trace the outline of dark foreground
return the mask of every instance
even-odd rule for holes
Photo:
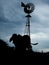
[[[18,49],[16,48],[11,47],[7,46],[6,42],[4,42],[4,41],[0,39],[0,62],[5,60],[5,62],[8,61],[8,62],[13,63],[14,61],[14,63],[19,65],[19,63],[24,65],[25,64],[27,63],[28,65],[30,63],[31,64],[44,63],[42,62],[47,63],[49,60],[49,52],[45,53],[41,52],[43,53],[37,52],[35,52],[30,49],[31,50],[25,50],[24,48],[20,49],[20,46]],[[11,62],[11,61],[12,61],[13,62]]]
[[[22,64],[26,64],[24,65],[28,64],[26,65],[31,64],[29,65],[34,64],[39,64],[43,63],[41,64],[46,63],[46,64],[49,63],[49,52],[47,53],[43,53],[35,52],[31,51],[33,52],[29,51],[25,51],[27,52],[24,51],[22,52],[14,50],[16,51],[11,50],[13,51],[10,50],[9,52],[9,50],[7,51],[8,50],[4,51],[6,50],[0,52],[0,59],[1,61],[5,61],[6,62],[7,61],[9,63],[19,64],[17,65]]]

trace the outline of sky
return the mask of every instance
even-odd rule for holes
[[[21,2],[28,3],[30,2],[34,4],[35,8],[34,12],[31,13],[31,17],[32,15],[31,19],[30,24],[31,22],[31,28],[30,26],[31,34],[30,32],[31,36],[31,42],[34,43],[38,42],[39,44],[35,46],[32,46],[32,49],[35,51],[42,51],[46,52],[49,51],[49,0],[0,0],[0,39],[2,39],[7,42],[11,47],[12,45],[13,44],[9,42],[9,40],[13,33],[24,35],[25,26],[26,22],[26,17],[25,19],[26,13],[24,13],[23,8],[21,6]]]

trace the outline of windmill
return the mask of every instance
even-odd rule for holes
[[[33,3],[29,3],[25,4],[22,2],[21,1],[21,5],[24,9],[24,12],[28,15],[24,16],[28,19],[27,20],[25,28],[25,35],[28,35],[30,38],[30,20],[31,16],[30,13],[32,13],[34,11],[35,7]],[[39,43],[32,44],[34,43],[30,43],[33,45],[37,45]]]
[[[22,2],[21,1],[21,5],[24,9],[24,12],[28,15],[24,17],[28,18],[27,19],[25,30],[25,34],[29,36],[30,38],[30,21],[31,15],[29,14],[33,12],[35,7],[34,8],[34,4],[30,3],[25,4]]]

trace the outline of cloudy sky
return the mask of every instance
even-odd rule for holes
[[[35,5],[35,9],[33,13],[30,15],[32,16],[31,19],[31,42],[33,43],[38,42],[39,44],[35,46],[33,46],[33,49],[37,51],[40,51],[38,50],[43,51],[41,50],[45,51],[49,51],[49,0],[0,0],[0,39],[3,39],[4,40],[10,44],[12,43],[9,43],[9,38],[10,38],[13,33],[22,34],[23,36],[25,28],[26,18],[25,19],[26,14],[24,12],[22,7],[21,6],[21,2],[28,3],[30,2],[34,4]]]

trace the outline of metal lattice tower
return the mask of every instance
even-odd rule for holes
[[[30,35],[30,19],[31,17],[30,12],[31,14],[34,10],[34,4],[30,3],[25,4],[22,2],[21,1],[21,6],[24,7],[24,12],[28,15],[26,16],[27,20],[25,28],[25,35],[31,36]]]
[[[31,16],[28,14],[26,17],[27,19],[25,27],[25,33],[23,34],[30,36],[30,20]]]

